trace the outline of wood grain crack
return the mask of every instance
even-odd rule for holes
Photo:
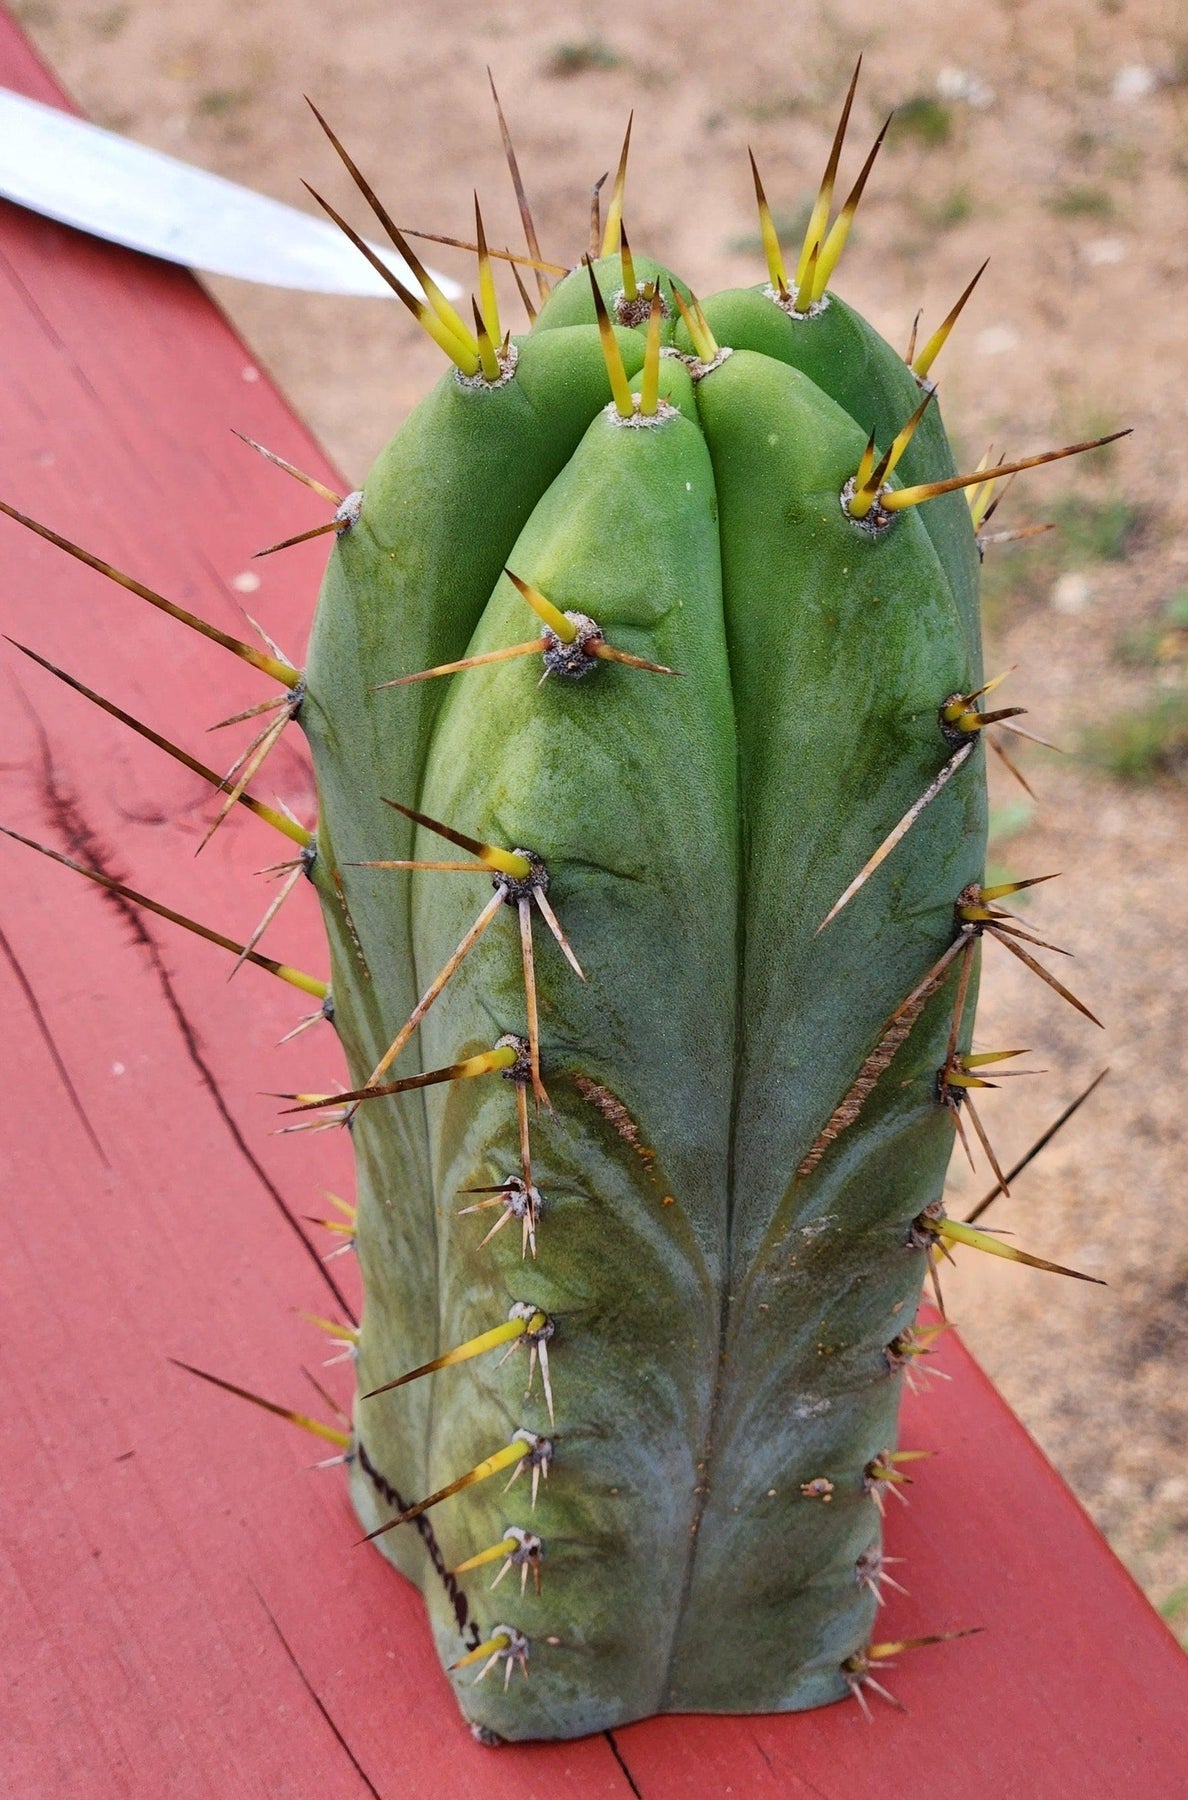
[[[159,945],[136,906],[121,896],[108,892],[104,896],[105,903],[115,908],[128,927],[134,942],[144,950],[165,1002],[179,1030],[187,1052],[233,1143],[300,1243],[327,1288],[352,1325],[358,1322],[354,1310],[283,1196],[249,1146],[224,1097],[215,1074],[203,1054],[200,1041],[177,993]],[[84,816],[76,797],[66,785],[55,765],[50,740],[39,715],[22,691],[21,696],[36,732],[40,754],[41,795],[47,815],[73,856],[115,879],[123,879],[107,848]]]
[[[286,1639],[276,1619],[257,1589],[252,1584],[262,1607],[287,1657],[312,1701],[323,1718],[373,1800],[383,1800],[383,1797],[369,1777],[351,1748],[345,1736],[299,1663],[296,1655]]]
[[[27,1003],[52,1060],[68,1099],[84,1131],[104,1166],[110,1169],[112,1165],[90,1119],[59,1049],[31,982],[8,938],[0,928],[0,952],[8,962]]]

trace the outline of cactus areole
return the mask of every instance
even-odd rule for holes
[[[1020,709],[985,710],[976,583],[995,481],[1065,451],[956,476],[928,371],[973,284],[919,354],[905,361],[827,287],[874,153],[832,226],[828,212],[849,100],[793,279],[754,173],[770,281],[700,301],[668,271],[631,252],[622,225],[624,150],[601,251],[548,286],[525,337],[504,335],[480,219],[474,329],[451,307],[332,137],[427,296],[397,290],[454,364],[384,449],[361,494],[332,495],[334,540],[304,673],[203,623],[0,501],[1,509],[284,684],[233,784],[73,681],[198,774],[296,843],[288,886],[308,873],[320,897],[332,955],[329,985],[169,911],[93,869],[81,872],[316,996],[348,1059],[347,1093],[291,1096],[306,1125],[338,1119],[352,1131],[358,1195],[328,1227],[355,1242],[366,1295],[361,1328],[330,1326],[358,1358],[351,1432],[285,1414],[340,1446],[364,1532],[419,1587],[462,1710],[482,1740],[573,1737],[657,1712],[796,1710],[861,1693],[894,1646],[870,1642],[883,1571],[881,1497],[920,1453],[896,1446],[902,1382],[939,1327],[916,1322],[930,1260],[954,1241],[1053,1268],[943,1211],[944,1172],[964,1113],[1000,1174],[974,1108],[979,1067],[1018,1052],[969,1053],[981,938],[988,932],[1079,1009],[996,902],[1028,881],[984,888],[986,734]],[[294,717],[310,741],[319,793],[316,835],[245,791],[263,756]]]

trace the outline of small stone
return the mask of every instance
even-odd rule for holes
[[[1091,586],[1085,575],[1078,571],[1069,571],[1059,576],[1053,584],[1050,595],[1050,603],[1053,610],[1066,616],[1076,616],[1086,611],[1092,601],[1093,595]]]
[[[1188,1499],[1188,1478],[1176,1476],[1163,1481],[1156,1490],[1156,1499],[1161,1503],[1169,1505],[1178,1505]]]
[[[1111,88],[1112,97],[1116,102],[1129,103],[1145,98],[1152,94],[1158,85],[1157,73],[1148,66],[1138,64],[1123,65],[1116,71]]]
[[[936,92],[940,99],[952,102],[962,102],[977,110],[984,110],[993,104],[995,97],[994,91],[977,76],[969,71],[948,65],[939,71],[936,80]]]
[[[975,341],[975,346],[979,354],[987,356],[1006,354],[1016,349],[1019,344],[1019,336],[1011,327],[1000,325],[989,327],[981,331]]]
[[[1107,266],[1122,263],[1126,258],[1127,246],[1123,240],[1114,236],[1089,240],[1081,246],[1080,254],[1083,261],[1091,266]]]

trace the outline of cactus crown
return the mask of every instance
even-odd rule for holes
[[[896,1647],[869,1642],[883,1583],[881,1502],[923,1452],[896,1446],[900,1388],[938,1329],[916,1322],[925,1274],[954,1242],[1052,1268],[945,1214],[940,1196],[953,1138],[970,1123],[1005,1188],[972,1096],[1006,1052],[970,1051],[981,939],[988,934],[1087,1012],[1034,958],[1000,888],[984,887],[986,734],[1013,726],[981,670],[976,578],[999,481],[1047,456],[956,473],[930,372],[981,271],[922,349],[902,358],[828,288],[883,135],[831,220],[853,82],[795,269],[786,263],[752,158],[768,281],[705,299],[631,247],[623,221],[629,130],[604,223],[582,264],[551,286],[526,206],[531,330],[507,335],[477,205],[478,294],[465,314],[445,297],[328,126],[321,122],[424,294],[387,278],[454,365],[390,443],[358,495],[324,494],[334,541],[304,670],[216,630],[5,505],[6,512],[281,682],[252,745],[224,778],[66,677],[220,790],[284,834],[294,849],[284,889],[309,876],[322,902],[333,967],[329,986],[255,948],[279,901],[246,946],[165,912],[313,996],[344,1044],[348,1092],[290,1096],[298,1125],[349,1124],[359,1190],[325,1225],[359,1253],[367,1303],[360,1328],[315,1320],[358,1359],[359,1397],[350,1433],[274,1407],[338,1446],[368,1535],[420,1586],[464,1711],[486,1737],[569,1736],[658,1710],[791,1710],[880,1687],[871,1672]],[[269,750],[294,718],[309,738],[320,796],[316,834],[247,791]]]

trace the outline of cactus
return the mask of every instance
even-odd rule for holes
[[[71,679],[222,792],[288,836],[287,886],[307,874],[321,899],[332,959],[330,987],[255,948],[279,901],[246,946],[165,913],[312,995],[343,1041],[349,1090],[288,1097],[298,1125],[350,1124],[358,1194],[327,1226],[358,1249],[366,1298],[361,1328],[320,1321],[357,1358],[359,1396],[350,1433],[272,1406],[339,1446],[365,1532],[421,1590],[463,1711],[485,1739],[575,1736],[657,1711],[785,1711],[858,1695],[894,1647],[870,1643],[883,1583],[881,1499],[920,1452],[896,1447],[900,1387],[938,1327],[916,1323],[926,1274],[954,1242],[1053,1268],[944,1213],[940,1197],[953,1140],[968,1119],[1006,1189],[972,1097],[1003,1053],[970,1051],[981,939],[988,933],[1087,1013],[1035,958],[1001,899],[1022,886],[985,888],[985,742],[1020,710],[986,708],[976,581],[996,484],[1015,469],[1082,449],[956,474],[929,371],[971,287],[924,349],[903,359],[827,287],[882,136],[835,220],[829,218],[852,86],[797,268],[787,271],[755,169],[769,281],[705,300],[631,248],[622,226],[626,144],[600,245],[551,288],[526,219],[542,303],[526,336],[505,336],[480,216],[474,321],[454,312],[327,128],[426,296],[392,283],[454,364],[383,452],[360,495],[330,495],[334,541],[304,670],[212,629],[5,504],[3,510],[281,681],[250,751],[224,779]],[[291,719],[306,732],[318,780],[317,836],[247,790]]]

